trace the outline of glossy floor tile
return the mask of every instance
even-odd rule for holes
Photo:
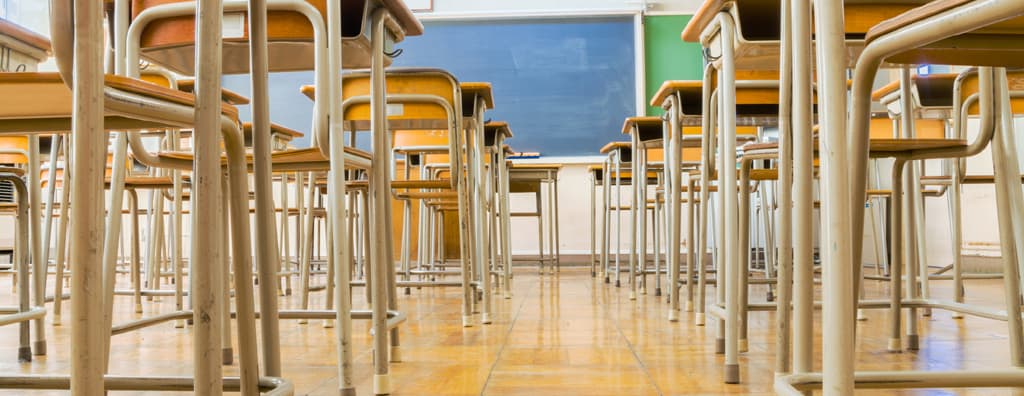
[[[676,395],[771,394],[774,371],[774,314],[752,313],[750,319],[750,351],[741,355],[742,384],[728,385],[721,383],[723,356],[714,354],[715,322],[695,327],[691,314],[685,312],[678,323],[667,322],[667,301],[650,293],[629,301],[627,288],[617,288],[590,277],[589,270],[568,267],[558,275],[538,276],[533,268],[517,269],[512,299],[496,296],[494,324],[461,327],[460,292],[455,288],[412,289],[409,295],[400,294],[400,306],[410,317],[401,329],[403,362],[391,365],[394,395]],[[868,321],[858,322],[858,368],[866,370],[992,368],[1006,368],[1009,361],[1005,323],[981,318],[954,320],[948,312],[938,311],[921,319],[922,350],[895,354],[886,352],[886,312],[868,312]],[[336,395],[337,379],[334,331],[316,320],[304,325],[295,321],[281,321],[284,376],[295,382],[298,395]],[[164,324],[114,337],[110,373],[122,375],[191,375],[190,329]],[[50,354],[23,365],[16,362],[17,326],[0,327],[0,371],[7,373],[69,373],[69,328],[47,324]],[[372,358],[368,322],[355,322],[355,373],[359,395],[370,395]],[[999,279],[968,282],[967,291],[969,302],[997,309],[1003,300]],[[924,390],[903,392],[865,391],[857,394],[1018,394],[1013,390]],[[117,297],[115,323],[141,317],[131,312],[130,297]],[[173,310],[173,298],[146,302],[144,317]],[[933,297],[950,296],[950,282],[932,282]],[[10,304],[10,277],[0,278],[1,304]],[[887,294],[887,283],[869,282],[869,298]],[[298,295],[282,297],[281,309],[298,307]],[[765,288],[755,286],[750,294],[753,301],[765,301]],[[355,289],[356,308],[365,306],[363,289]],[[0,391],[0,394],[64,394],[55,392]],[[321,291],[311,300],[314,308],[324,305]],[[816,352],[822,350],[820,333],[815,336]],[[236,375],[236,366],[227,366],[224,374]]]

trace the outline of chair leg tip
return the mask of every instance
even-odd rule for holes
[[[749,343],[747,339],[742,339],[738,340],[738,351],[742,353],[748,352],[749,350]]]
[[[373,389],[375,395],[386,395],[391,393],[390,378],[390,374],[379,374],[374,376]]]
[[[391,363],[398,363],[402,362],[402,357],[401,350],[400,346],[392,346],[389,350],[389,358]]]
[[[490,313],[484,313],[483,315],[482,313],[481,323],[484,324],[491,324],[493,321]]]
[[[231,348],[222,348],[222,364],[225,365],[229,365],[233,364],[233,349]]]
[[[356,396],[356,392],[355,388],[344,388],[339,390],[339,396]]]
[[[32,361],[32,352],[31,347],[19,347],[18,354],[18,361],[23,363]]]
[[[668,317],[669,322],[678,322],[679,320],[679,314],[676,310],[670,309]]]
[[[887,348],[889,352],[897,353],[902,352],[902,347],[901,345],[902,343],[900,338],[891,338],[888,342],[888,348]]]
[[[725,367],[725,383],[730,384],[738,384],[740,381],[739,364],[726,364]]]
[[[721,338],[717,338],[715,344],[715,354],[724,354],[725,352],[725,339]]]
[[[695,324],[698,326],[704,326],[706,322],[705,317],[705,313],[696,313],[695,316]]]
[[[45,356],[47,353],[47,345],[46,341],[35,341],[33,344],[33,349],[34,355],[39,356]]]
[[[911,350],[915,350],[915,351],[920,349],[919,336],[917,335],[908,335],[907,338],[908,339],[907,346],[908,344],[907,349]]]
[[[462,320],[463,327],[472,327],[473,323],[472,322],[472,316],[464,316],[463,315]]]

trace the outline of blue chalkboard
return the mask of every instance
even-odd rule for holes
[[[496,108],[487,114],[488,119],[508,121],[515,136],[509,143],[519,151],[539,152],[545,155],[594,155],[607,141],[624,139],[620,132],[624,118],[636,114],[636,99],[634,29],[632,16],[631,17],[585,18],[485,21],[426,21],[424,36],[409,38],[398,46],[404,51],[395,61],[395,66],[443,67],[463,82],[480,81],[493,83]]]
[[[632,17],[586,18],[454,22],[427,21],[424,36],[408,38],[397,46],[404,51],[394,62],[394,66],[443,68],[464,82],[492,82],[496,107],[486,118],[509,122],[515,136],[509,143],[518,151],[539,152],[545,155],[594,155],[606,142],[625,139],[620,132],[624,118],[635,114],[635,84],[634,30]],[[299,92],[299,86],[313,83],[313,72],[271,73],[270,84],[272,121],[309,134],[313,103]],[[250,91],[248,75],[224,76],[223,86],[248,96]],[[308,136],[293,143],[300,148],[310,145]],[[247,105],[239,109],[243,120],[251,118]],[[366,137],[360,137],[360,146],[369,141]]]

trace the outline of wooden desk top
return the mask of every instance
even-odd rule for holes
[[[6,19],[0,18],[0,35],[9,37],[40,51],[47,53],[51,53],[51,43],[46,37]]]
[[[621,149],[631,149],[632,147],[631,142],[610,142],[604,146],[600,149],[600,153],[606,154],[614,150]]]
[[[0,119],[9,121],[24,120],[31,123],[45,123],[52,122],[49,132],[65,130],[70,130],[70,124],[65,122],[70,120],[72,109],[72,92],[65,84],[58,73],[36,73],[0,73]],[[136,79],[112,75],[105,75],[105,86],[108,88],[161,101],[188,106],[195,106],[195,97],[191,94]],[[221,108],[223,114],[234,120],[238,120],[238,110],[233,106],[222,103]],[[124,121],[123,115],[107,115],[119,118]],[[22,127],[12,125],[15,129]]]
[[[491,83],[483,82],[464,82],[459,84],[464,102],[480,95],[484,100],[486,109],[490,110],[494,108],[493,96]],[[476,104],[471,103],[467,103],[470,105],[469,109]]]
[[[507,123],[505,122],[492,122],[485,123],[484,138],[485,147],[493,147],[499,142],[498,136],[502,136],[502,140],[511,138],[513,135]]]
[[[226,103],[233,105],[246,105],[250,103],[250,100],[244,96],[238,93],[222,87],[222,100]],[[190,93],[194,93],[195,79],[181,79],[176,82],[179,90]]]
[[[683,114],[690,115],[700,115],[702,111],[702,95],[703,85],[701,81],[689,80],[670,80],[663,83],[650,102],[651,106],[662,106],[669,97],[677,94],[681,96],[680,104]],[[737,87],[736,94],[737,113],[740,115],[771,114],[773,111],[766,111],[762,106],[777,106],[779,96],[777,87]],[[736,73],[737,81],[770,79],[774,75],[777,80],[777,73],[766,73],[758,71],[748,73]]]
[[[912,76],[912,80],[918,92],[922,105],[927,106],[952,106],[953,94],[953,86],[958,75],[954,73],[946,73],[942,74],[937,74],[920,76],[918,75]],[[885,85],[872,93],[872,101],[879,101],[886,96],[899,91],[900,84],[898,80]]]
[[[422,35],[424,31],[424,27],[403,0],[379,0],[383,6],[385,6],[401,25],[405,32],[405,36],[417,36]]]
[[[694,80],[669,80],[664,82],[652,98],[650,104],[652,106],[662,106],[668,97],[676,93],[683,95],[684,102],[701,104],[702,92],[702,81]]]
[[[744,38],[751,41],[779,41],[779,30],[780,0],[705,0],[681,33],[681,40],[689,42],[700,42],[700,34],[712,23],[719,12],[735,7],[740,19],[736,23]],[[932,0],[844,0],[844,16],[847,38],[860,39],[875,25],[909,10],[915,6],[927,3]]]
[[[649,140],[643,137],[661,137],[664,121],[659,117],[649,116],[651,117],[629,117],[625,119],[622,129],[623,134],[631,135],[635,130],[639,130],[641,138],[641,140]]]
[[[305,170],[314,171],[324,171],[329,170],[329,160],[321,153],[319,148],[313,147],[314,148],[292,149],[272,153],[271,157],[273,165],[306,165],[310,166]],[[158,154],[162,157],[185,160],[193,160],[195,155],[191,152],[177,151],[165,151]],[[343,151],[349,155],[369,160],[372,160],[372,154],[355,148],[346,146]],[[249,165],[253,164],[254,158],[252,152],[246,152],[246,160]],[[221,159],[222,164],[227,164],[227,158],[222,154]],[[289,169],[293,171],[296,169]]]
[[[519,163],[513,162],[513,166],[511,167],[510,171],[519,170],[560,170],[564,165],[558,164],[551,164],[529,163]]]
[[[305,135],[301,132],[297,131],[283,126],[275,123],[271,123],[271,134],[277,134],[287,139],[287,140],[291,140],[295,138],[299,138]],[[242,125],[243,133],[248,136],[252,134],[252,122],[244,122]]]

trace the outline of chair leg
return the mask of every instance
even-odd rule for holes
[[[221,275],[219,288],[221,309],[223,313],[221,323],[221,339],[222,361],[222,365],[229,365],[233,364],[234,358],[233,352],[231,318],[231,262],[230,258],[227,254],[223,254],[219,263]],[[227,247],[231,243],[229,236],[231,233],[229,229],[231,225],[229,215],[230,199],[229,194],[221,194],[222,198],[219,213],[220,220],[223,227],[220,240],[221,246]],[[229,186],[225,177],[221,179],[222,191],[229,191]]]
[[[1018,263],[1021,258],[1021,253],[1017,246],[1016,229],[1021,220],[1015,217],[1015,210],[1023,204],[1019,185],[1020,173],[1013,133],[1012,111],[1010,107],[1005,69],[997,69],[996,80],[998,125],[992,148],[996,187],[996,199],[999,216],[998,217],[1004,276],[1004,292],[1008,321],[1011,364],[1015,367],[1024,367],[1022,326],[1021,321],[1019,267]]]
[[[304,207],[300,207],[300,217],[303,222],[303,232],[304,234],[302,247],[303,251],[300,261],[300,306],[303,311],[309,309],[310,277],[311,261],[313,253],[314,234],[314,221],[313,210],[315,203],[315,185],[316,177],[315,173],[310,172],[308,175],[308,187],[306,187],[305,202]],[[308,319],[300,319],[298,324],[308,324]],[[303,188],[301,181],[298,188]]]
[[[892,242],[890,269],[890,336],[887,349],[891,352],[898,352],[902,350],[901,321],[902,310],[901,310],[903,287],[903,276],[902,271],[905,263],[904,252],[903,224],[904,220],[903,211],[903,200],[904,174],[905,161],[897,159],[894,163],[892,170],[891,221],[891,229],[890,233],[894,238]]]
[[[0,180],[12,184],[16,192],[17,214],[16,223],[15,248],[12,262],[15,263],[16,269],[18,308],[18,312],[27,312],[31,309],[30,305],[29,244],[30,235],[29,224],[30,219],[28,191],[23,180],[15,174],[0,173]],[[19,336],[18,361],[23,363],[32,361],[32,348],[30,338],[30,321],[26,320],[19,322]]]
[[[953,289],[954,301],[958,303],[964,303],[964,288],[961,250],[963,242],[962,237],[962,222],[961,199],[962,195],[960,161],[959,159],[953,159],[951,176],[952,184],[948,191],[950,227],[953,265]],[[953,319],[962,319],[964,314],[957,312],[953,312]]]
[[[64,292],[66,260],[70,246],[67,244],[69,227],[70,220],[68,216],[69,201],[71,189],[71,170],[66,167],[62,181],[61,192],[62,196],[58,220],[58,235],[56,243],[55,271],[54,294],[52,325],[57,326],[61,326],[61,315]],[[68,143],[66,147],[71,147]]]

